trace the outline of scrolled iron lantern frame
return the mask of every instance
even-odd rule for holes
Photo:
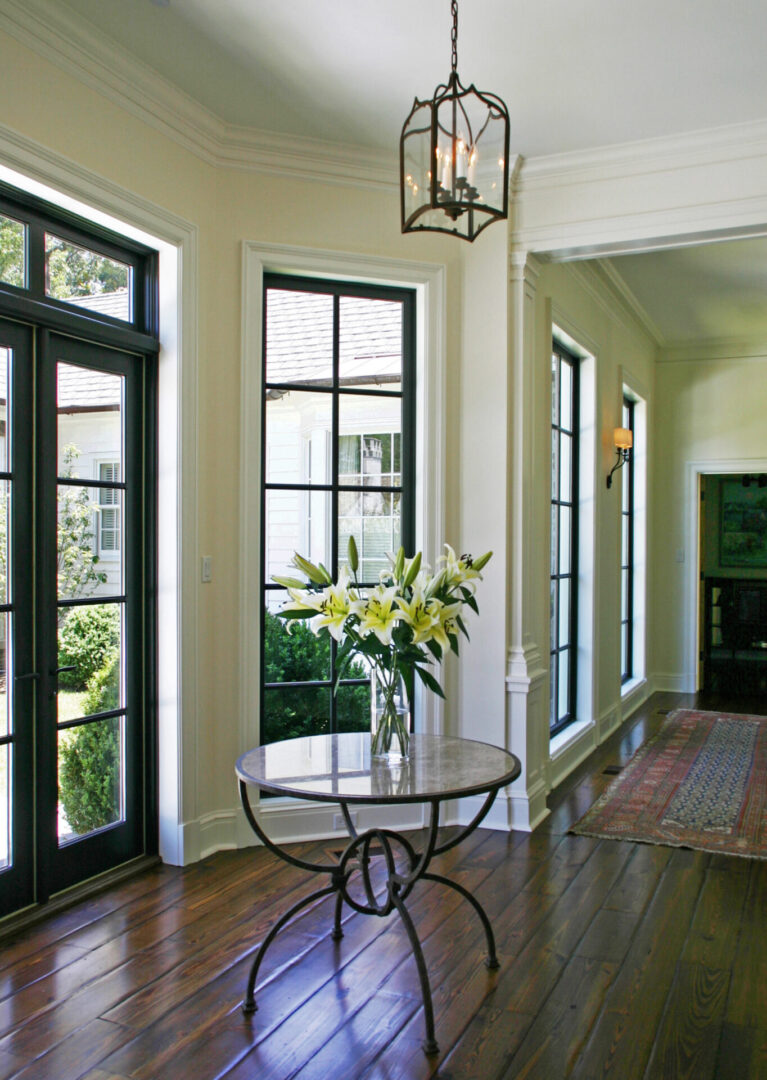
[[[435,231],[458,236],[471,242],[491,223],[508,218],[509,190],[509,117],[506,105],[498,95],[478,91],[473,83],[467,88],[461,83],[457,70],[457,0],[452,0],[452,68],[448,82],[437,86],[431,99],[421,100],[416,97],[403,127],[400,139],[400,184],[402,232]],[[490,142],[500,122],[503,126],[501,136]]]

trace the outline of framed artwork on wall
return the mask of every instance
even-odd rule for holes
[[[760,483],[761,477],[736,477],[721,480],[719,547],[720,551],[720,563],[722,567],[767,568],[767,486]]]

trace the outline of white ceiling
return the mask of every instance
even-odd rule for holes
[[[767,3],[760,0],[504,0],[461,0],[459,7],[458,69],[463,81],[504,97],[512,120],[512,151],[530,157],[760,119],[767,115],[767,64],[763,61],[767,33]],[[450,0],[169,0],[167,7],[148,0],[60,0],[228,122],[374,147],[395,146],[414,95],[426,98],[450,74]]]
[[[618,257],[608,262],[618,272],[654,328],[659,343],[665,346],[683,345],[690,342],[717,341],[767,343],[767,239],[757,238],[706,244],[668,251]]]
[[[767,115],[767,2],[761,0],[506,0],[460,0],[457,68],[464,82],[503,96],[510,111],[512,152],[528,158],[764,119]],[[153,69],[225,122],[288,135],[307,136],[396,154],[400,130],[415,95],[426,99],[450,72],[450,0],[122,0],[57,0],[58,11],[66,9]],[[754,239],[610,260],[665,342],[767,336],[767,240]]]

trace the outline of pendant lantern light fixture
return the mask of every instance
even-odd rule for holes
[[[457,0],[451,0],[452,26],[452,68],[448,82],[437,87],[431,100],[422,101],[417,98],[403,127],[400,142],[400,180],[402,232],[437,231],[459,236],[471,242],[488,224],[508,218],[509,138],[509,120],[507,107],[497,95],[477,91],[473,84],[466,89],[460,81],[457,70]]]

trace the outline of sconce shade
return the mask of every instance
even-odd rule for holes
[[[614,429],[614,445],[616,449],[627,450],[633,448],[633,432],[629,429],[619,427]]]

